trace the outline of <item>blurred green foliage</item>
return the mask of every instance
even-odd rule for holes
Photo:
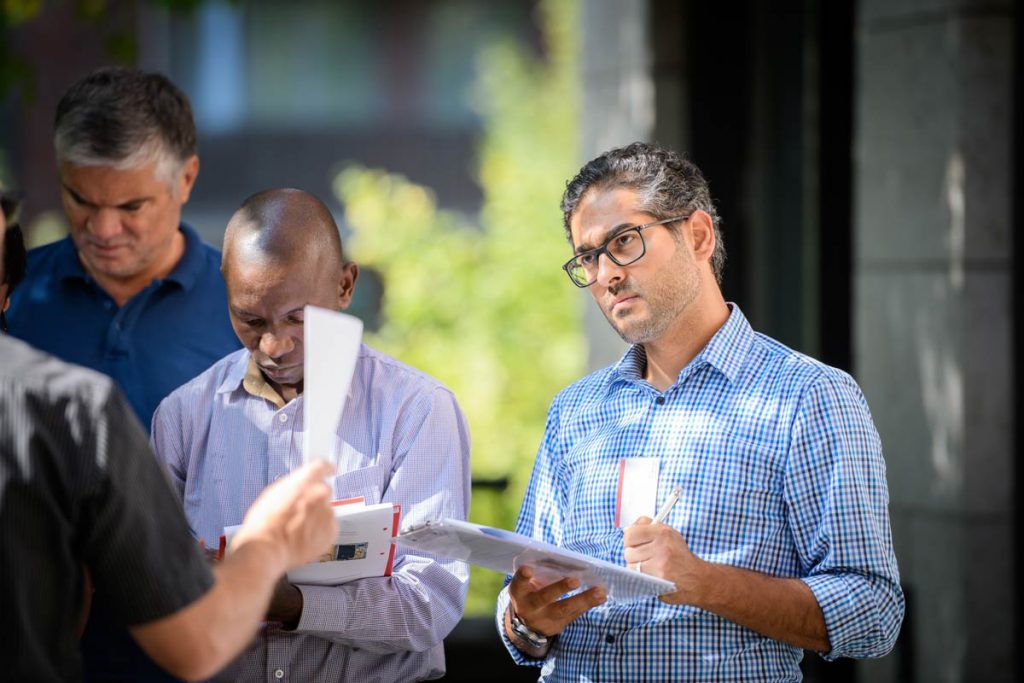
[[[469,421],[473,439],[472,464],[475,478],[510,478],[506,491],[475,489],[470,519],[480,523],[513,528],[545,419],[547,407],[556,392],[582,374],[586,357],[579,295],[558,266],[569,256],[557,205],[566,181],[577,169],[577,156],[576,0],[543,0],[538,8],[546,50],[543,58],[535,58],[522,46],[509,41],[492,44],[480,55],[473,103],[484,119],[478,171],[484,199],[478,225],[458,213],[439,209],[431,190],[384,171],[349,166],[334,181],[352,233],[346,248],[357,261],[380,272],[384,282],[382,325],[366,339],[374,346],[442,380],[454,391]],[[491,614],[504,576],[473,566],[467,615]]]

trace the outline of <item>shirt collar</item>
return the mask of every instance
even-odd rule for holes
[[[251,396],[264,399],[273,404],[279,409],[285,407],[286,403],[283,398],[276,392],[266,380],[251,354],[243,349],[230,364],[223,380],[217,388],[216,393],[229,393],[242,389]]]
[[[185,238],[185,247],[181,258],[165,279],[175,282],[188,291],[195,285],[204,268],[204,256],[200,236],[188,225],[182,222],[179,227]],[[69,235],[61,243],[54,268],[57,277],[61,280],[75,279],[88,281],[91,277],[82,265],[76,247]]]
[[[178,225],[185,239],[185,247],[181,258],[165,279],[178,283],[186,291],[191,290],[204,270],[205,262],[200,236],[190,226],[183,222]]]
[[[54,262],[54,270],[56,277],[60,280],[78,279],[85,280],[90,277],[83,267],[79,258],[77,249],[69,235],[58,243],[57,252]]]
[[[731,381],[735,380],[741,369],[753,340],[754,332],[738,306],[731,302],[727,304],[730,310],[730,314],[726,321],[707,344],[688,365],[680,371],[677,382],[689,374],[692,368],[707,364],[717,369]],[[634,380],[642,380],[646,369],[646,352],[642,345],[633,344],[624,354],[613,368],[611,376]]]

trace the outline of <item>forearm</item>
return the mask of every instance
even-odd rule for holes
[[[831,649],[823,613],[811,589],[800,579],[775,577],[734,566],[702,562],[701,576],[687,602],[774,639],[802,648],[825,653]]]
[[[191,680],[209,677],[224,667],[250,642],[265,614],[275,582],[286,566],[282,550],[254,541],[237,548],[215,569],[216,583],[207,593],[190,605],[162,619],[131,628],[132,635],[159,665],[178,676]]]
[[[424,651],[438,644],[454,628],[462,614],[469,572],[463,563],[438,561],[416,556],[405,556],[399,569],[390,577],[364,579],[335,587],[321,586],[300,586],[304,599],[303,612],[296,630],[374,652]]]

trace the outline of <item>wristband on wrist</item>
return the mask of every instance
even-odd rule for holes
[[[528,628],[517,616],[510,606],[509,609],[511,629],[514,634],[532,647],[539,649],[547,648],[549,642],[549,638]]]

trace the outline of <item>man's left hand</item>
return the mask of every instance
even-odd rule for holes
[[[627,566],[647,574],[671,581],[678,587],[676,592],[659,596],[662,601],[672,604],[695,604],[707,563],[692,553],[683,537],[675,528],[659,523],[654,523],[650,517],[641,517],[632,525],[624,529],[625,559]]]
[[[282,577],[275,586],[267,612],[267,620],[281,622],[286,629],[295,629],[301,616],[303,604],[302,592],[294,585],[288,582],[287,577]]]

